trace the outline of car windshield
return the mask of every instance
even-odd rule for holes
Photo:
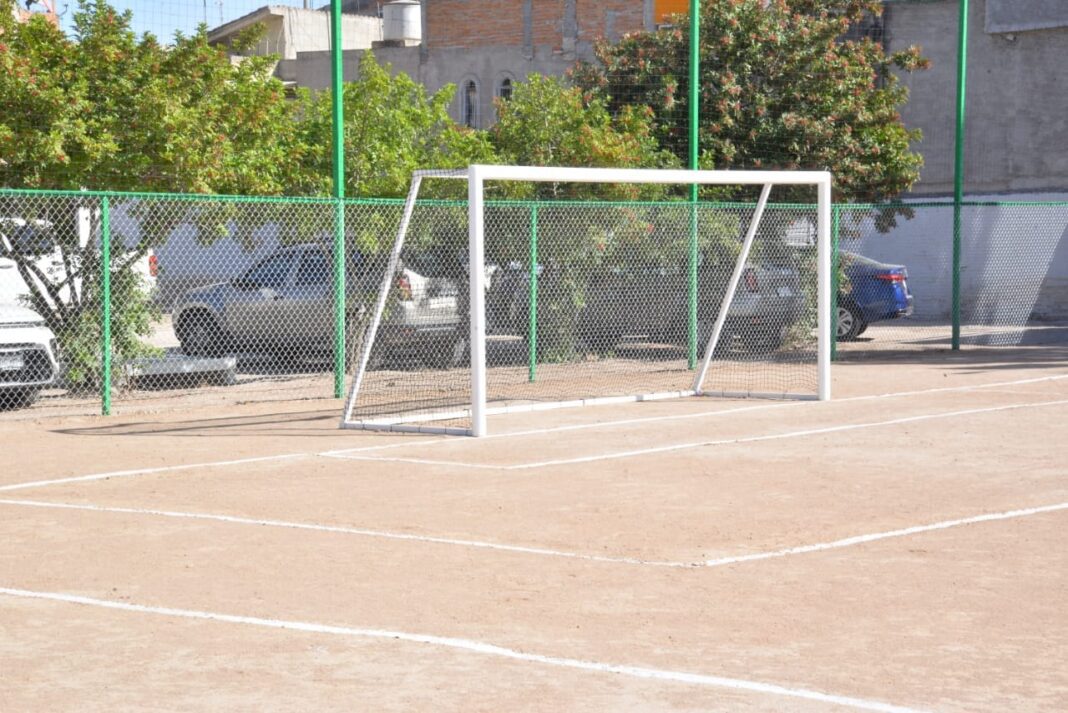
[[[330,274],[330,267],[326,257],[320,250],[308,250],[303,256],[295,278],[295,286],[310,286],[326,284],[329,280]]]
[[[31,224],[25,224],[14,231],[13,248],[21,254],[29,256],[39,256],[51,253],[55,247],[55,241],[50,229]]]
[[[251,286],[258,288],[263,287],[275,289],[279,289],[285,285],[295,254],[291,252],[284,252],[268,258],[251,269],[244,277],[244,281]]]

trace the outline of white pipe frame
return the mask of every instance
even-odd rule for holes
[[[702,366],[694,380],[693,389],[698,395],[702,395],[702,387],[710,365],[712,357],[719,340],[727,315],[746,263],[772,188],[772,184],[764,184],[755,211],[751,219],[738,257],[707,344]]]
[[[830,316],[831,294],[830,236],[832,175],[827,171],[740,171],[633,169],[472,165],[466,170],[423,170],[415,171],[404,214],[378,299],[372,324],[362,347],[359,367],[346,405],[342,428],[487,436],[486,414],[509,412],[509,408],[487,409],[484,233],[484,184],[490,181],[525,181],[534,182],[735,185],[761,185],[763,189],[735,268],[727,295],[733,296],[772,187],[776,185],[816,185],[818,195],[817,237],[818,289],[817,346],[818,376],[816,399],[830,400]],[[421,181],[425,177],[468,179],[471,398],[471,429],[406,425],[396,418],[379,421],[351,422],[351,416],[381,319]],[[722,305],[692,392],[679,392],[679,395],[699,394],[727,314],[730,299],[725,299]],[[767,397],[812,399],[812,395],[760,394]],[[585,399],[560,405],[596,403],[601,399]],[[439,416],[430,413],[424,420],[439,420]],[[469,412],[458,412],[447,416],[458,417]],[[542,404],[537,409],[550,408],[552,404]],[[640,396],[622,400],[642,400]],[[617,401],[614,396],[604,401]]]

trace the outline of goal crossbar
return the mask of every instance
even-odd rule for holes
[[[830,400],[831,253],[830,248],[831,198],[832,176],[828,171],[750,171],[588,168],[499,165],[472,165],[465,169],[431,169],[414,171],[409,194],[381,284],[368,331],[361,346],[357,369],[346,400],[341,428],[486,436],[488,414],[512,413],[570,406],[707,395]],[[772,187],[813,185],[817,191],[817,385],[816,394],[795,394],[703,391],[701,386],[706,376],[728,312],[730,299],[723,299],[692,389],[622,397],[599,397],[542,404],[522,404],[488,408],[486,383],[485,246],[485,207],[484,188],[487,181],[516,181],[521,182],[762,186],[761,194],[730,278],[727,295],[733,294],[739,283]],[[468,181],[470,341],[471,407],[431,416],[402,416],[356,421],[353,414],[384,312],[393,277],[396,272],[421,183],[427,177]],[[448,419],[470,417],[470,428],[441,427],[418,425],[419,421]]]

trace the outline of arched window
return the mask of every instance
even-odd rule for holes
[[[511,99],[513,90],[513,83],[511,78],[505,76],[501,81],[498,87],[498,97],[504,100],[508,100]]]
[[[475,80],[469,80],[463,84],[463,90],[461,99],[462,103],[462,123],[466,126],[473,128],[477,128],[478,120],[478,88]]]

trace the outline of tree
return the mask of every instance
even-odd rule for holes
[[[889,54],[872,39],[845,39],[847,32],[867,16],[881,13],[879,0],[704,0],[701,19],[700,160],[701,168],[828,169],[834,171],[836,197],[840,200],[887,200],[908,189],[918,179],[922,158],[909,147],[921,138],[920,132],[905,128],[897,111],[908,97],[892,70],[912,71],[928,66],[915,47]],[[687,155],[689,41],[687,34],[676,28],[631,35],[616,44],[602,43],[596,49],[601,65],[585,64],[575,69],[574,80],[592,95],[603,99],[615,115],[634,105],[653,108],[656,137],[679,158]]]
[[[572,358],[581,339],[579,315],[590,299],[590,282],[611,266],[641,257],[654,262],[669,260],[673,241],[655,233],[647,208],[633,209],[617,201],[652,200],[665,196],[663,187],[633,185],[540,183],[514,186],[518,196],[569,201],[591,199],[618,202],[581,205],[565,202],[539,208],[538,231],[539,260],[544,267],[539,288],[539,347],[544,357],[556,360]],[[498,122],[490,131],[502,162],[522,165],[651,168],[675,167],[678,163],[674,155],[660,149],[653,132],[651,111],[644,107],[622,107],[614,116],[601,98],[589,96],[558,78],[534,75],[515,85],[510,99],[497,99]],[[493,221],[498,243],[487,246],[487,254],[503,264],[528,261],[531,217],[526,207],[494,207]],[[525,330],[527,321],[524,315],[517,326]],[[684,227],[677,235],[686,236]]]
[[[252,194],[279,194],[308,182],[303,177],[307,151],[297,127],[297,106],[286,100],[282,84],[270,76],[270,58],[251,57],[233,64],[223,50],[210,46],[203,25],[191,36],[176,35],[168,47],[148,33],[138,38],[131,29],[131,13],[118,13],[104,0],[79,0],[72,37],[40,18],[16,24],[11,11],[13,0],[0,0],[0,185],[10,188]],[[45,316],[69,358],[92,360],[97,326],[91,316],[100,309],[98,241],[85,237],[99,235],[99,213],[91,199],[20,200],[17,217],[29,221],[47,220],[64,268],[51,275],[38,268],[36,256],[17,249],[12,240],[0,241],[0,255],[12,259],[31,290],[30,304]],[[217,225],[226,217],[200,207],[143,202],[128,207],[140,220],[139,235],[114,236],[112,272],[121,302],[113,299],[113,332],[119,358],[140,354],[137,337],[151,330],[151,301],[131,283],[130,266],[180,222],[191,219]],[[70,374],[89,386],[95,369],[88,361],[71,365]],[[85,215],[91,222],[88,232],[82,225]]]
[[[490,132],[502,162],[522,165],[651,168],[665,168],[679,165],[673,154],[660,149],[653,130],[653,112],[645,106],[619,106],[613,114],[603,98],[584,94],[579,88],[569,86],[558,78],[531,74],[526,81],[515,84],[511,98],[497,100],[498,121]],[[531,190],[538,195],[575,198],[599,196],[604,198],[651,197],[650,187],[630,186],[562,186],[558,184],[543,184]]]
[[[393,74],[389,65],[381,66],[369,50],[361,59],[358,78],[344,84],[345,193],[347,197],[389,198],[406,196],[413,170],[430,168],[464,168],[473,163],[494,163],[496,154],[485,133],[457,125],[448,115],[448,106],[455,94],[455,85],[447,85],[429,96],[425,87],[403,73]],[[303,93],[301,130],[302,142],[309,150],[305,163],[306,174],[311,181],[304,193],[329,193],[332,161],[332,96],[330,92]],[[466,195],[465,188],[454,182],[437,181],[427,186],[426,196]]]

